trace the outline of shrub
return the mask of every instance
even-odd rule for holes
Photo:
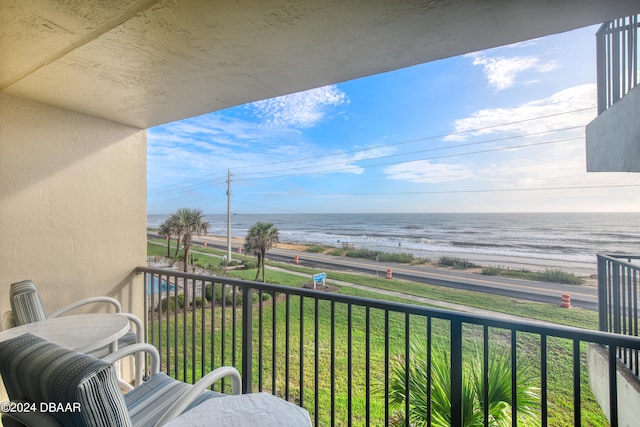
[[[344,256],[355,258],[359,258],[373,260],[373,261],[377,260],[381,262],[413,263],[414,258],[413,254],[409,253],[391,253],[379,251],[375,251],[367,249],[349,249],[344,252]]]
[[[551,282],[569,284],[574,284],[578,285],[583,283],[583,279],[573,273],[567,272],[557,269],[546,269],[541,275],[543,280]]]
[[[325,252],[328,248],[326,246],[316,245],[312,245],[305,248],[306,252],[315,253],[321,253]]]
[[[392,425],[410,425],[421,426],[428,425],[428,407],[431,407],[431,425],[439,427],[451,425],[451,369],[449,365],[448,351],[436,344],[432,349],[431,374],[428,369],[426,343],[411,340],[409,356],[409,423],[404,418],[405,399],[407,394],[405,390],[405,375],[407,363],[403,357],[396,357],[392,362],[389,379],[389,406],[394,412],[394,421]],[[512,407],[511,372],[511,361],[508,349],[496,350],[493,346],[489,353],[488,385],[490,426],[511,426]],[[462,425],[466,427],[483,425],[484,411],[484,386],[482,350],[477,347],[472,347],[471,354],[464,358],[463,368],[462,413],[463,417]],[[537,411],[539,404],[538,389],[536,385],[537,377],[527,362],[519,359],[516,368],[516,397],[519,421],[526,425],[539,425]],[[430,403],[426,399],[428,395],[426,390],[429,375],[431,375],[432,389]],[[380,392],[387,393],[381,387]]]
[[[244,262],[244,269],[247,270],[256,269],[257,267],[257,263],[252,261],[248,261]]]
[[[262,298],[263,301],[267,301],[271,299],[272,297],[273,296],[269,293],[264,292]]]
[[[498,276],[502,273],[503,269],[502,267],[496,266],[493,266],[489,267],[483,267],[482,270],[482,275]]]
[[[374,251],[366,249],[351,249],[346,251],[344,255],[348,257],[355,258],[361,258],[366,259],[375,260],[377,255],[381,254],[382,253],[378,251]]]
[[[439,258],[438,265],[452,267],[456,269],[466,269],[478,267],[477,265],[465,259],[453,257],[444,256]]]
[[[379,261],[384,262],[388,262],[405,263],[409,264],[414,262],[414,258],[413,254],[409,253],[383,253],[385,252],[379,254]]]
[[[213,289],[211,284],[207,284],[205,287],[205,298],[209,301],[213,301],[214,304],[222,304],[222,286],[218,285]],[[225,305],[233,305],[233,292],[231,287],[227,286],[225,289]],[[242,305],[242,292],[237,290],[235,294],[236,300],[236,305]]]
[[[175,311],[175,301],[174,297],[166,297],[161,299],[160,306],[162,311]]]
[[[202,307],[206,305],[206,299],[204,299],[201,297],[197,297],[194,299],[194,303],[193,306],[196,307]]]

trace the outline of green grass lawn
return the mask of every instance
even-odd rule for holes
[[[348,398],[352,401],[352,418],[354,425],[364,425],[367,394],[370,398],[371,425],[382,425],[384,421],[384,373],[385,353],[384,312],[374,309],[369,310],[370,338],[368,352],[365,332],[367,315],[366,308],[351,306],[351,330],[347,328],[349,309],[345,304],[336,304],[332,315],[331,303],[323,300],[318,303],[317,346],[316,350],[316,308],[314,300],[304,299],[302,310],[300,297],[291,296],[288,303],[290,324],[287,339],[285,317],[287,312],[286,301],[277,301],[275,313],[276,320],[275,369],[272,361],[273,347],[272,323],[274,312],[271,300],[264,303],[262,313],[263,335],[259,335],[260,310],[256,303],[253,307],[253,384],[256,391],[260,381],[263,389],[303,405],[315,417],[314,399],[317,387],[320,404],[318,411],[319,425],[330,425],[332,345],[336,346],[333,372],[336,425],[346,425]],[[407,298],[388,297],[374,292],[339,286],[337,293],[414,304],[410,296],[421,296],[480,307],[512,314],[595,330],[598,314],[580,309],[568,310],[544,304],[514,301],[508,298],[372,277],[332,272],[330,277],[376,288],[390,289],[407,293]],[[214,354],[213,365],[232,364],[241,369],[241,315],[238,307],[235,321],[238,325],[235,353],[230,328],[225,335],[224,349],[221,335],[222,319],[220,307],[208,308],[179,314],[177,321],[163,322],[162,329],[163,338],[169,338],[170,360],[178,360],[178,378],[187,372],[187,379],[199,378],[203,365],[205,371],[210,370]],[[558,426],[573,425],[572,341],[550,338],[547,349],[549,400],[549,425]],[[583,347],[581,368],[582,414],[581,425],[606,426],[606,419],[589,391]],[[390,358],[404,357],[405,318],[403,314],[391,313],[389,317],[388,343]],[[540,338],[529,334],[517,334],[518,360],[530,361],[532,370],[540,372]],[[279,271],[267,271],[267,281],[293,287],[299,287],[310,278]],[[449,339],[449,323],[433,318],[431,342],[447,343]],[[464,330],[464,349],[481,344],[482,329],[468,324]],[[414,315],[410,319],[409,336],[425,339],[426,319]],[[491,345],[507,348],[510,339],[503,330],[490,329]],[[227,273],[242,279],[253,280],[256,270],[235,270]],[[233,310],[227,310],[224,322],[228,329],[233,323]],[[258,353],[261,344],[263,353],[262,368],[260,372]],[[315,371],[316,353],[319,373],[316,384]],[[162,246],[150,245],[150,256],[158,248]],[[303,268],[295,267],[298,272],[314,273]],[[188,354],[187,360],[182,360],[182,354]],[[166,357],[166,341],[162,348]],[[366,384],[367,376],[370,380],[369,390]],[[371,368],[367,374],[367,360]],[[351,388],[348,376],[351,371]],[[331,329],[332,319],[336,329]],[[191,346],[195,337],[196,347]],[[352,356],[349,364],[349,348]]]

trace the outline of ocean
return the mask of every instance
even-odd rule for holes
[[[232,237],[244,238],[249,228],[256,222],[271,222],[279,229],[281,242],[335,246],[347,244],[360,248],[390,252],[407,252],[419,257],[455,256],[484,264],[499,265],[505,264],[536,268],[563,268],[586,274],[596,272],[596,253],[640,255],[640,213],[423,213],[414,214],[237,214],[232,216]],[[226,215],[205,215],[211,226],[208,235],[226,235]],[[165,220],[166,215],[148,215],[148,226],[157,227]]]

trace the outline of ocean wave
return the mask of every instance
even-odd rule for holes
[[[640,227],[637,223],[638,214],[387,214],[330,214],[242,215],[233,216],[232,233],[234,237],[244,238],[248,229],[256,222],[265,218],[280,230],[281,241],[340,247],[345,242],[360,248],[380,250],[391,252],[409,252],[422,257],[432,257],[442,253],[457,254],[461,257],[470,256],[527,258],[557,260],[559,264],[563,262],[595,262],[595,253],[637,253],[640,246]],[[211,223],[210,234],[226,234],[226,215],[207,215],[206,219]],[[163,216],[149,215],[148,226],[157,226],[164,220]]]

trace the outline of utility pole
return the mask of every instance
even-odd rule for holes
[[[228,169],[227,190],[227,264],[231,262],[231,203],[231,178],[230,169]]]

